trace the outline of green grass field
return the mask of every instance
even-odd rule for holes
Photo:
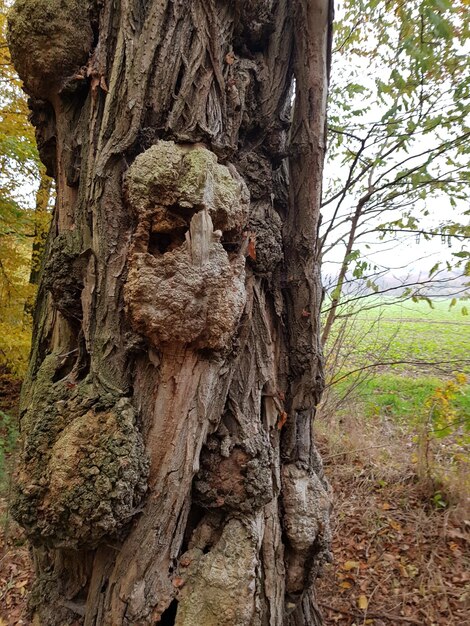
[[[356,391],[356,397],[363,406],[365,417],[383,416],[391,417],[408,422],[413,421],[422,413],[428,399],[435,393],[436,389],[442,388],[444,382],[437,377],[429,376],[415,377],[407,377],[401,374],[384,373],[374,375],[361,382]],[[459,415],[470,415],[470,388],[467,384],[457,394],[451,405],[457,410]],[[347,392],[348,382],[346,378],[338,386],[337,392],[341,394]]]
[[[403,371],[409,373],[414,370],[437,373],[457,371],[470,374],[470,317],[462,315],[460,306],[449,308],[450,301],[437,301],[432,309],[426,302],[397,304],[389,304],[386,299],[382,298],[378,307],[367,310],[358,310],[345,332],[341,350],[345,356],[349,354],[348,367],[381,362],[387,363],[397,363],[393,367],[394,371]]]
[[[437,301],[432,309],[427,302],[394,304],[383,297],[375,308],[359,310],[342,328],[338,323],[335,334],[331,337],[331,343],[338,342],[327,359],[332,369],[328,375],[339,382],[333,385],[334,394],[340,398],[348,394],[348,389],[355,385],[353,394],[365,416],[381,415],[409,421],[422,412],[427,399],[441,386],[459,372],[467,375],[470,383],[470,317],[463,315],[460,306],[449,308],[450,301]],[[463,385],[453,401],[453,406],[461,416],[470,418],[470,385]],[[351,377],[346,374],[357,371]]]
[[[376,339],[383,341],[391,340],[387,356],[391,360],[422,360],[430,362],[435,361],[437,366],[441,361],[449,369],[470,372],[470,318],[461,314],[461,307],[453,307],[449,309],[449,301],[435,302],[433,309],[425,302],[394,305],[383,304],[377,311],[371,310],[362,316],[365,322],[377,319],[377,312],[380,316],[377,326]],[[453,366],[452,361],[457,361]]]

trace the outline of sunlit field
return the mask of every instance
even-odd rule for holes
[[[356,366],[374,366],[379,369],[384,369],[405,373],[409,375],[418,371],[440,375],[456,372],[470,372],[470,317],[461,313],[466,311],[465,302],[450,306],[452,300],[436,300],[431,307],[427,302],[421,301],[417,303],[409,302],[397,304],[389,303],[385,297],[376,301],[372,309],[369,302],[363,309],[356,308],[352,317],[344,317],[345,329],[338,328],[336,336],[332,338],[332,344],[336,339],[344,359],[341,370],[349,370]]]
[[[345,317],[327,347],[327,370],[328,382],[335,397],[340,398],[354,393],[355,398],[362,403],[366,415],[383,414],[405,419],[415,416],[421,410],[428,399],[447,381],[459,376],[459,390],[452,402],[462,414],[470,415],[470,388],[465,380],[470,375],[470,317],[463,314],[465,303],[450,306],[451,300],[433,302],[432,309],[427,302],[391,304],[382,298],[374,308],[359,310],[351,317]]]

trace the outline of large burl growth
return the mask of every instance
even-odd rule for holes
[[[31,95],[45,98],[54,96],[61,88],[65,80],[71,78],[87,61],[92,48],[93,36],[89,15],[90,0],[17,0],[9,16],[9,42],[13,62],[24,83],[25,87]]]
[[[22,427],[24,434],[23,462],[17,481],[17,491],[13,506],[13,514],[23,526],[34,544],[66,548],[95,547],[103,537],[115,537],[124,526],[130,522],[146,491],[147,485],[148,465],[141,436],[136,424],[136,413],[128,398],[120,397],[94,389],[89,380],[70,388],[65,381],[52,382],[61,359],[59,354],[50,354],[44,361],[37,373],[34,390],[24,388]]]
[[[313,590],[314,579],[329,556],[330,492],[314,442],[313,419],[323,386],[319,323],[321,287],[316,249],[324,142],[330,0],[16,0],[9,17],[9,40],[13,59],[27,91],[42,160],[56,181],[57,197],[38,290],[33,348],[20,406],[22,446],[12,509],[33,544],[37,577],[31,600],[31,623],[47,626],[318,626],[321,622]]]
[[[176,344],[212,349],[228,347],[234,334],[245,304],[245,259],[241,247],[243,226],[247,223],[249,194],[245,184],[235,169],[218,164],[216,155],[201,146],[179,146],[173,142],[160,141],[136,158],[126,175],[126,186],[128,202],[134,213],[137,224],[129,259],[129,273],[125,289],[125,298],[134,328],[150,340],[155,347]],[[225,234],[238,242],[238,251],[229,255],[221,244]]]

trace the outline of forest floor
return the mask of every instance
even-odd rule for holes
[[[338,443],[328,441],[325,435],[319,434],[319,441],[327,472],[334,490],[334,562],[326,567],[317,587],[326,626],[360,626],[368,624],[374,626],[398,626],[402,624],[416,624],[426,626],[459,626],[470,623],[470,522],[466,519],[461,503],[437,509],[415,474],[413,466],[403,463],[403,441],[397,440],[385,449],[371,447],[366,451],[350,442],[342,452],[338,452]],[[33,578],[33,567],[23,532],[6,515],[7,499],[1,499],[0,576],[0,626],[26,625],[31,623],[27,616],[27,600]],[[358,436],[356,442],[364,442],[366,438]]]
[[[470,623],[470,346],[470,325],[467,311],[447,300],[436,301],[431,309],[426,302],[397,304],[391,299],[379,297],[373,307],[357,311],[338,325],[327,349],[327,388],[316,423],[317,438],[334,495],[333,528],[333,563],[325,567],[319,590],[326,626],[398,626],[402,624],[419,624],[425,626],[459,626]]]
[[[415,624],[425,626],[460,626],[470,623],[470,528],[468,476],[465,469],[437,488],[436,483],[418,476],[414,451],[416,447],[415,437],[392,420],[364,419],[352,411],[317,423],[318,443],[324,459],[325,470],[334,492],[333,531],[333,563],[326,566],[317,588],[326,626],[398,626],[402,624]]]
[[[0,370],[0,550],[0,626],[7,626],[26,625],[30,624],[27,614],[27,600],[33,577],[33,565],[24,535],[21,529],[11,518],[8,513],[8,505],[14,459],[11,449],[14,445],[17,433],[16,423],[21,382],[8,376]]]
[[[416,464],[416,438],[392,416],[379,414],[366,416],[352,402],[347,409],[319,419],[317,425],[317,439],[334,493],[333,532],[333,563],[325,567],[317,588],[326,626],[399,626],[403,624],[417,624],[425,626],[459,626],[470,623],[470,517],[468,509],[468,471],[450,478],[438,488],[418,476]],[[0,626],[31,625],[27,612],[27,601],[33,579],[33,567],[24,534],[8,515],[8,481],[5,474],[11,469],[12,458],[7,455],[4,461],[0,503]],[[14,416],[19,386],[11,382],[0,385],[0,411]],[[9,436],[8,429],[0,427],[0,437],[4,442]]]

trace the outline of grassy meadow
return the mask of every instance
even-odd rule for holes
[[[382,447],[388,446],[384,431],[401,441],[407,452],[401,462],[416,465],[417,474],[426,475],[435,485],[430,485],[431,494],[443,482],[452,483],[452,493],[447,498],[459,500],[465,508],[469,505],[467,491],[470,487],[470,318],[462,312],[462,305],[450,306],[452,300],[437,300],[432,307],[426,302],[394,303],[386,298],[377,298],[371,307],[368,298],[361,310],[357,305],[353,312],[345,308],[326,347],[327,388],[321,409],[318,429],[328,436],[336,430],[337,445],[354,446],[353,441],[358,435],[357,445],[364,447],[376,445],[375,438],[380,437]]]
[[[398,417],[404,416],[413,411],[443,382],[459,374],[470,378],[470,316],[462,314],[462,305],[450,307],[451,300],[440,300],[433,303],[433,308],[426,302],[391,303],[385,298],[375,300],[371,309],[369,301],[362,310],[358,306],[354,311],[344,310],[326,347],[328,385],[335,388],[335,395],[341,397],[349,393],[351,386],[367,405],[367,414],[373,413],[382,407]],[[468,396],[463,392],[457,402],[462,410],[470,411]],[[461,375],[461,388],[468,391]]]
[[[356,308],[351,318],[349,309],[343,312],[344,317],[337,322],[339,327],[345,322],[345,328],[339,330],[342,355],[348,356],[349,364],[361,366],[384,362],[384,367],[393,367],[393,371],[409,373],[418,371],[441,374],[458,371],[470,373],[470,316],[462,314],[462,305],[450,306],[451,300],[439,300],[433,303],[433,308],[426,302],[389,303],[386,298],[376,299],[373,306],[369,303],[362,309]],[[338,339],[338,331],[332,342]]]

